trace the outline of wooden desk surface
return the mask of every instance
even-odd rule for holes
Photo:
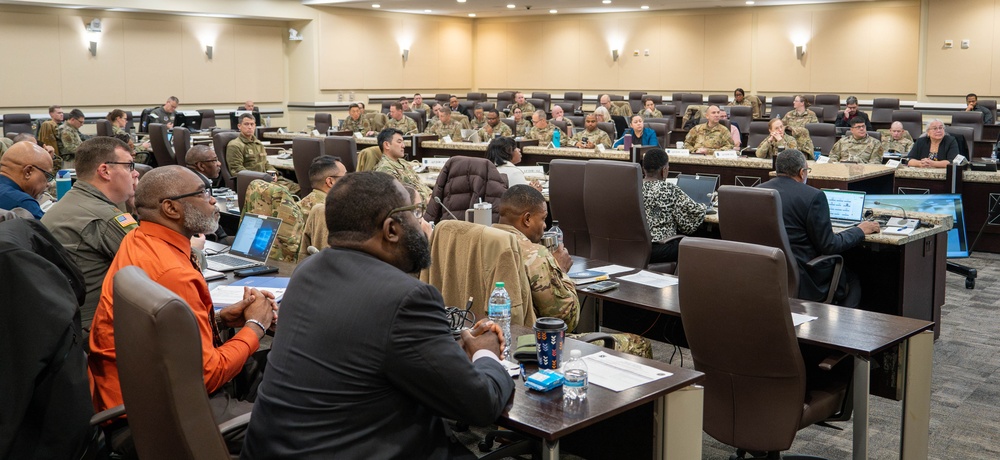
[[[671,376],[619,392],[615,392],[593,384],[589,385],[587,400],[582,404],[564,404],[561,388],[544,393],[527,389],[521,379],[516,380],[513,402],[503,414],[498,422],[502,426],[547,440],[553,441],[591,425],[652,401],[666,394],[703,381],[705,374],[693,370],[676,367],[657,361],[637,357],[567,338],[563,353],[567,355],[572,349],[580,349],[583,355],[603,352],[672,373]],[[531,329],[515,326],[511,333],[515,336],[533,333]]]

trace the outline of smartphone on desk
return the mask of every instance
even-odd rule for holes
[[[588,292],[601,293],[609,291],[615,289],[619,287],[620,283],[613,281],[602,281],[593,284],[583,289]]]

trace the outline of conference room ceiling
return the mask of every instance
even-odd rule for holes
[[[842,3],[866,0],[755,0],[751,6],[746,0],[609,0],[576,0],[367,0],[363,1],[349,0],[301,0],[304,5],[318,6],[322,5],[349,8],[436,15],[469,17],[474,14],[477,18],[503,17],[533,15],[548,15],[555,11],[559,14],[594,14],[618,12],[713,8],[714,7],[738,7],[749,8],[765,6],[829,3]]]

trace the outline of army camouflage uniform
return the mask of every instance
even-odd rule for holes
[[[612,141],[606,132],[600,129],[596,129],[593,131],[582,131],[573,136],[567,144],[575,147],[577,143],[582,142],[583,138],[587,138],[588,140],[596,145],[601,144],[605,146],[605,148],[610,148],[612,144]]]
[[[298,203],[303,215],[303,219],[307,218],[311,211],[316,205],[325,203],[327,193],[314,188],[310,192],[306,197],[302,198]]]
[[[796,113],[794,109],[784,115],[781,119],[786,127],[794,127],[805,128],[805,125],[809,123],[818,123],[819,121],[816,115],[812,110],[806,109],[804,113],[800,114]]]
[[[386,127],[396,129],[403,132],[404,135],[414,134],[417,133],[417,126],[415,122],[410,118],[404,115],[401,120],[396,120],[391,117],[389,117]]]
[[[486,142],[490,140],[498,133],[499,133],[501,137],[509,137],[513,135],[511,128],[501,121],[502,122],[498,122],[497,126],[493,128],[493,135],[487,133],[486,128],[487,125],[479,129],[478,133],[481,141]]]
[[[524,137],[532,127],[532,123],[526,119],[522,119],[521,123],[516,123],[516,130],[515,135],[518,137]]]
[[[735,148],[730,129],[720,123],[711,129],[706,122],[696,126],[689,131],[684,142],[684,147],[692,152],[703,147],[708,149],[708,154],[712,154],[716,150],[723,150]]]
[[[55,121],[50,119],[42,123],[40,127],[37,139],[45,145],[53,147],[55,155],[61,159],[60,153],[61,141],[59,138],[58,125]]]
[[[883,148],[881,143],[869,135],[857,140],[854,136],[849,134],[843,137],[835,143],[831,150],[829,157],[831,162],[850,161],[861,163],[881,164],[883,152]]]
[[[273,166],[268,163],[265,149],[262,143],[254,135],[248,138],[241,135],[228,143],[226,150],[226,158],[228,167],[232,176],[236,177],[239,171],[246,170],[266,173],[269,170],[276,170]],[[278,177],[278,183],[289,189],[294,193],[298,192],[300,188],[297,184],[283,177]]]
[[[5,136],[0,138],[0,159],[3,155],[13,144],[13,140],[8,138]]]
[[[612,101],[609,111],[612,116],[622,116],[628,118],[630,118],[633,114],[630,104],[626,101]]]
[[[482,120],[478,120],[474,117],[472,117],[469,121],[472,130],[473,129],[478,130],[484,127],[487,123],[486,119],[484,115]]]
[[[807,129],[803,127],[786,127],[786,133],[790,134],[795,140],[798,145],[798,150],[806,154],[807,157],[812,158],[815,146]],[[824,153],[829,154],[829,152],[825,152]]]
[[[59,150],[61,156],[66,159],[70,159],[74,157],[77,149],[83,141],[82,137],[78,129],[65,122],[58,128],[59,139],[61,140],[62,144]]]
[[[342,131],[360,132],[365,135],[372,130],[371,123],[366,117],[360,115],[358,120],[355,120],[349,116],[344,119],[341,129]]]
[[[554,133],[558,128],[551,124],[548,124],[546,128],[541,128],[533,127],[527,134],[525,138],[529,140],[539,140],[539,146],[546,147],[552,140]],[[562,133],[560,133],[561,137]]]
[[[462,129],[472,129],[472,125],[470,121],[468,116],[465,115],[453,110],[451,114],[451,119],[456,122],[460,125]]]
[[[145,164],[148,156],[151,152],[147,152],[141,145],[136,145],[131,141],[131,137],[127,131],[115,125],[112,125],[112,136],[128,144],[133,148],[134,158],[134,162]]]
[[[566,324],[569,331],[574,330],[579,320],[580,306],[574,283],[559,267],[553,256],[545,246],[533,243],[515,227],[503,224],[494,224],[493,227],[515,235],[521,252],[521,257],[526,270],[532,294],[532,303],[537,317],[554,317],[562,319]]]
[[[411,103],[411,111],[421,110],[419,109],[425,110],[425,114],[431,114],[432,112],[431,108],[428,104],[424,103],[422,103],[418,106]]]
[[[273,243],[269,258],[280,261],[289,262],[297,262],[305,220],[295,195],[287,188],[279,184],[257,180],[252,180],[246,191],[243,213],[257,214],[279,218],[283,221],[278,230],[278,235]]]
[[[570,119],[563,117],[563,120],[557,120],[553,118],[549,120],[550,125],[553,121],[562,121],[566,123],[567,131],[571,136],[575,125]]]
[[[425,131],[425,133],[437,135],[441,140],[446,136],[450,136],[452,141],[456,142],[460,142],[464,139],[461,134],[462,127],[460,123],[454,119],[445,124],[439,120],[431,124]]]
[[[522,114],[526,117],[530,117],[537,109],[531,103],[526,101],[525,103],[521,104],[516,103],[512,103],[509,108],[512,115],[515,108],[521,108]]]
[[[79,179],[68,192],[46,212],[41,221],[65,248],[84,276],[86,291],[86,298],[80,309],[83,328],[88,331],[98,304],[104,279],[125,235],[137,227],[137,223],[133,216],[124,212],[94,186]]]
[[[729,102],[727,105],[731,107],[734,106],[744,106],[752,108],[752,119],[761,119],[759,100],[754,96],[748,96],[744,98],[743,103],[738,103],[734,100]]]
[[[400,160],[393,159],[388,156],[383,156],[375,168],[375,171],[388,173],[404,184],[415,188],[421,196],[424,203],[429,201],[432,193],[431,189],[421,181],[420,177],[416,174],[407,162]]]
[[[798,145],[794,138],[784,133],[782,142],[775,143],[770,135],[761,142],[756,151],[756,156],[759,158],[771,158],[778,155],[779,151],[783,149],[798,149]]]
[[[881,142],[884,152],[888,152],[891,150],[904,155],[908,153],[912,148],[914,142],[911,135],[904,129],[902,137],[899,141],[893,139],[890,131],[885,129],[881,129],[877,131],[881,134]]]
[[[663,113],[655,108],[652,112],[648,112],[645,108],[639,112],[640,116],[644,119],[653,118],[663,118]]]

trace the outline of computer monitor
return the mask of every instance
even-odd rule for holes
[[[186,127],[188,130],[193,132],[200,131],[202,116],[198,111],[180,111],[174,114],[174,127]]]
[[[874,195],[868,194],[865,200],[865,207],[875,209],[898,210],[897,206],[901,206],[908,212],[919,212],[952,215],[954,220],[952,229],[948,232],[947,243],[947,257],[952,258],[969,257],[969,250],[966,231],[962,198],[961,194],[930,194]],[[881,205],[873,204],[877,200]]]
[[[711,206],[712,200],[712,195],[716,190],[719,180],[719,176],[708,174],[698,174],[694,175],[688,174],[680,174],[677,178],[677,186],[695,202],[707,206]]]

